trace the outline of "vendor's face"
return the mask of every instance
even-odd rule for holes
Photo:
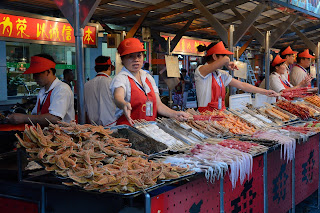
[[[137,72],[142,68],[143,64],[143,62],[144,56],[142,52],[136,52],[138,53],[133,53],[123,56],[122,60],[123,66],[131,72]]]
[[[293,64],[295,61],[295,55],[291,54],[292,55],[287,55],[286,60],[287,58],[287,63],[289,64]]]
[[[46,85],[48,81],[48,76],[50,71],[48,70],[45,71],[40,73],[37,73],[33,74],[33,77],[37,84],[42,87]]]
[[[311,59],[309,58],[302,58],[300,62],[300,65],[305,68],[308,68],[309,67],[311,63]]]
[[[277,72],[280,74],[284,74],[286,70],[286,68],[283,62],[280,66],[277,66]]]

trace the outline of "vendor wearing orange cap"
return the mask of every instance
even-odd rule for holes
[[[304,51],[300,51],[297,55],[297,63],[293,68],[290,74],[290,83],[295,86],[297,85],[306,78],[309,74],[307,70],[306,69],[310,66],[311,62],[311,59],[316,58],[309,53],[309,49],[305,49]],[[312,84],[308,85],[311,86],[311,85]]]
[[[284,65],[286,68],[286,72],[280,77],[283,77],[283,80],[290,82],[290,65],[293,65],[295,61],[295,54],[299,53],[297,52],[292,50],[290,46],[287,47],[280,50],[279,54],[282,59],[286,59],[285,63],[284,61]]]
[[[116,107],[114,103],[110,88],[112,78],[110,77],[111,73],[114,69],[114,67],[111,62],[110,57],[104,56],[98,56],[95,60],[95,70],[97,73],[96,77],[89,81],[85,83],[84,88],[85,106],[85,110],[88,118],[88,122],[90,122],[107,127],[113,127],[116,123],[116,119],[115,115]]]
[[[272,62],[270,68],[270,73],[271,73],[269,77],[270,89],[275,91],[276,92],[280,93],[281,92],[284,90],[289,90],[301,87],[305,87],[309,84],[311,80],[308,76],[296,86],[291,85],[287,80],[282,77],[286,72],[287,71],[286,68],[285,63],[287,59],[283,59],[278,55],[277,55]]]
[[[188,115],[187,113],[179,111],[175,111],[169,108],[161,102],[159,95],[159,91],[152,76],[140,68],[143,66],[144,52],[145,50],[141,42],[136,38],[127,38],[122,41],[119,46],[118,49],[122,62],[124,66],[117,76],[113,80],[111,84],[111,90],[114,96],[115,103],[117,107],[116,115],[118,118],[117,124],[124,124],[133,125],[133,120],[140,119],[144,119],[148,121],[154,121],[156,118],[158,113],[164,116],[175,118],[179,120],[183,120],[187,119]]]
[[[206,64],[199,66],[195,71],[195,80],[197,96],[198,106],[198,111],[212,111],[216,109],[225,109],[225,87],[229,85],[245,91],[255,93],[259,93],[270,96],[277,96],[278,94],[271,90],[267,90],[233,79],[231,75],[225,71],[221,70],[223,66],[227,67],[229,70],[238,69],[233,62],[230,62],[230,58],[226,55],[232,55],[233,53],[227,50],[224,45],[222,41],[221,41],[217,43],[212,43],[207,47],[201,45],[197,47],[199,52],[207,51],[205,58]]]
[[[29,118],[34,124],[38,123],[43,126],[48,126],[48,120],[53,123],[57,123],[58,120],[69,122],[75,119],[74,104],[74,96],[69,86],[61,81],[55,76],[56,70],[55,68],[56,64],[54,60],[51,55],[45,54],[41,54],[31,57],[31,61],[30,66],[23,74],[33,74],[33,77],[38,84],[42,87],[39,92],[36,105],[32,112],[32,115],[29,115],[17,113],[8,116],[9,122],[13,124],[30,123]]]

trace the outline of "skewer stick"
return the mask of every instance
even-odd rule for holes
[[[34,124],[30,118],[29,116],[28,119],[34,128],[36,128]]]
[[[92,123],[96,126],[98,126],[97,123],[95,123],[92,119],[91,122]]]
[[[53,125],[53,124],[52,121],[51,123],[49,119],[45,118],[45,119],[48,123]]]

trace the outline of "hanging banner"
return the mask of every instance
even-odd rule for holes
[[[198,53],[197,46],[202,45],[208,46],[213,42],[206,40],[198,40],[183,36],[180,40],[175,48],[172,52],[174,54],[193,55],[204,56],[205,53],[203,52],[199,52]],[[175,36],[160,35],[167,40],[169,36],[171,39],[171,41],[174,37]]]
[[[53,18],[51,17],[41,19],[15,15],[0,13],[0,40],[11,41],[24,42],[39,43],[43,44],[44,43],[61,45],[65,45],[67,44],[71,45],[75,43],[74,30],[70,24],[64,19]],[[97,26],[95,25],[93,26],[87,26],[84,28],[83,45],[89,47],[97,47]]]

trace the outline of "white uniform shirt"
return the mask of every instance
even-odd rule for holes
[[[37,113],[37,109],[40,98],[40,103],[42,103],[48,92],[52,90],[52,92],[50,98],[50,102],[49,113],[56,116],[61,118],[63,122],[70,122],[70,121],[75,119],[74,102],[74,95],[70,88],[70,86],[56,78],[51,85],[48,91],[45,91],[45,89],[43,86],[40,90],[37,98],[37,102],[32,112],[32,114],[36,115]]]
[[[199,70],[199,68],[204,65],[200,65],[200,66],[196,68],[194,77],[195,79],[196,90],[198,105],[198,107],[207,107],[208,103],[212,102],[211,101],[212,73],[210,73],[206,76],[202,76]],[[223,83],[225,87],[228,86],[232,79],[232,76],[227,72],[219,69],[215,72],[213,72],[214,77],[220,82],[220,76]]]
[[[286,78],[285,77],[275,72],[273,73],[269,76],[269,78],[270,88],[268,89],[273,90],[278,93],[285,89],[286,89],[284,85],[282,84],[281,80],[285,83],[287,83],[290,87],[294,87],[286,80],[282,78]]]
[[[126,102],[130,102],[131,100],[131,85],[128,76],[132,78],[135,82],[139,89],[141,90],[142,89],[138,86],[138,82],[136,78],[132,75],[130,71],[128,71],[124,66],[121,71],[114,78],[111,84],[110,88],[113,95],[114,97],[114,92],[116,88],[122,87],[125,91],[125,98],[124,98]],[[147,84],[146,83],[146,78],[149,80],[152,86],[155,93],[159,94],[159,91],[157,86],[156,85],[155,81],[151,75],[144,71],[145,70],[140,69],[140,74],[143,85],[142,85],[145,90],[146,93],[149,93],[151,90]],[[123,110],[122,110],[118,108],[116,110],[116,115],[117,119],[123,114]]]
[[[100,72],[96,74],[105,76],[97,76],[91,80],[85,83],[84,88],[85,110],[90,120],[90,122],[94,122],[99,125],[110,127],[116,125],[116,119],[115,115],[116,107],[113,100],[113,97],[110,90],[110,86],[112,79],[106,73]]]
[[[295,86],[296,86],[303,80],[304,80],[307,75],[307,72],[302,68],[298,66],[294,66],[292,69],[292,70],[290,74],[290,83]]]

